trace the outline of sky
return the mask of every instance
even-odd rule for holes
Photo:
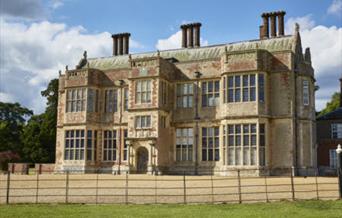
[[[220,0],[201,1],[197,0],[174,0],[170,1],[154,0],[99,0],[95,1],[75,0],[0,0],[0,102],[17,102],[31,109],[37,114],[44,111],[47,102],[39,93],[46,88],[50,80],[58,77],[58,70],[64,70],[67,64],[71,70],[82,57],[84,49],[88,51],[88,57],[99,57],[110,56],[112,51],[111,33],[130,32],[130,53],[134,53],[177,48],[181,47],[181,34],[179,25],[190,22],[201,22],[201,45],[210,45],[256,39],[259,37],[259,26],[263,23],[260,15],[264,12],[282,10],[286,11],[285,22],[285,34],[293,33],[295,23],[299,23],[303,49],[310,47],[316,82],[320,88],[316,93],[316,110],[321,110],[334,92],[339,91],[339,79],[342,74],[342,0],[240,0],[236,1]]]

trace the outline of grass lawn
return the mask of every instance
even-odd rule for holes
[[[11,217],[33,217],[31,218],[48,217],[99,217],[103,218],[108,217],[160,217],[164,218],[169,217],[231,217],[249,217],[253,218],[262,217],[270,217],[274,218],[285,217],[291,218],[298,217],[303,218],[310,217],[316,217],[320,218],[329,217],[342,218],[342,201],[299,201],[295,202],[284,202],[266,203],[244,204],[197,205],[89,205],[71,204],[67,205],[61,204],[31,204],[5,205],[0,205],[0,218]]]

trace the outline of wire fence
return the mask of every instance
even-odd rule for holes
[[[20,175],[8,173],[0,175],[0,203],[4,204],[19,203],[72,203],[111,204],[115,203],[120,204],[155,204],[172,203],[177,204],[200,203],[233,203],[256,202],[266,202],[284,200],[315,199],[339,199],[338,181],[338,177],[324,177],[314,176],[308,177],[278,176],[248,176],[243,173],[243,170],[236,170],[234,176],[205,175],[201,176],[189,175],[185,172],[181,175],[148,175],[130,174],[124,173],[120,175],[106,174],[81,174],[75,171],[55,174],[42,174]]]

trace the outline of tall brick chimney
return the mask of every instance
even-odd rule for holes
[[[272,36],[270,37],[284,36],[284,17],[286,13],[285,11],[276,11],[278,12],[273,12],[263,13],[261,16],[263,20],[263,25],[260,26],[260,39],[262,39],[269,38],[269,34]],[[278,30],[277,32],[277,28],[276,19],[278,19]],[[269,31],[269,27],[270,25],[270,29]],[[278,32],[278,36],[277,34]]]
[[[113,56],[122,55],[128,54],[129,52],[129,41],[130,33],[121,33],[117,34],[113,34],[112,36],[113,40]]]
[[[200,47],[200,31],[201,23],[192,23],[188,24],[185,24],[180,26],[180,27],[182,31],[182,47],[185,48]]]

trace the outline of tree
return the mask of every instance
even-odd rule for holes
[[[332,96],[330,101],[328,102],[327,102],[326,106],[323,110],[319,112],[318,116],[321,116],[333,111],[337,109],[338,107],[339,109],[340,103],[340,94],[339,92],[335,92]]]
[[[48,85],[47,89],[41,92],[42,96],[47,97],[47,106],[45,112],[39,115],[32,116],[25,127],[21,139],[23,141],[24,147],[23,151],[26,160],[32,162],[54,162],[55,156],[56,129],[57,119],[58,92],[58,79],[52,79]]]
[[[0,151],[12,151],[21,154],[22,142],[21,144],[20,137],[21,133],[26,121],[26,119],[33,115],[32,111],[22,106],[18,103],[6,103],[0,102]]]

